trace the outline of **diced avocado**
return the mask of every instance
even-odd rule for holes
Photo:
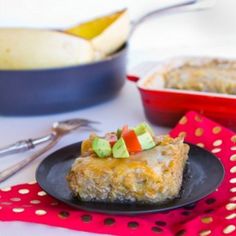
[[[122,130],[119,128],[118,128],[116,133],[118,140],[120,138]]]
[[[150,149],[152,148],[156,145],[151,134],[148,132],[146,132],[138,136],[138,139],[141,145],[143,151],[144,150]]]
[[[114,145],[112,149],[113,157],[116,158],[125,158],[129,157],[129,153],[127,149],[126,145],[123,138],[120,138]]]
[[[137,136],[142,134],[146,132],[148,132],[152,135],[150,136],[154,136],[154,133],[152,129],[147,123],[144,122],[140,124],[134,128],[134,130]]]
[[[92,147],[94,151],[98,156],[98,157],[102,157],[100,158],[111,156],[112,151],[111,148],[110,144],[107,140],[100,138],[97,137],[93,140]]]

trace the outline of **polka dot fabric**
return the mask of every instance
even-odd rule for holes
[[[153,214],[134,216],[118,216],[94,213],[76,210],[71,208],[47,195],[36,183],[23,184],[9,188],[0,189],[0,220],[5,221],[12,221],[16,220],[43,224],[90,232],[118,235],[166,235],[181,236],[188,235],[192,236],[197,235],[204,236],[211,235],[215,236],[222,235],[236,235],[236,138],[236,134],[229,130],[205,118],[194,112],[189,112],[183,117],[175,128],[169,134],[174,137],[180,134],[185,136],[186,141],[199,145],[214,153],[221,160],[224,165],[226,173],[222,185],[213,193],[197,203],[176,210]]]

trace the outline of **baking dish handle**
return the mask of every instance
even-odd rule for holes
[[[156,68],[158,63],[154,61],[148,61],[139,64],[133,67],[129,70],[128,71],[127,79],[130,81],[134,82],[138,82],[141,79],[146,77],[152,73]]]
[[[140,79],[138,76],[129,74],[126,76],[127,80],[134,82],[138,82]]]

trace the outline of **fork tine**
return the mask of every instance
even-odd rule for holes
[[[90,124],[99,124],[101,123],[97,121],[93,121],[88,119],[80,119],[79,117],[78,121],[83,122]],[[77,120],[76,118],[75,120]]]
[[[88,125],[80,127],[86,130],[92,130],[90,131],[100,132],[100,130],[90,125]]]
[[[90,124],[101,124],[101,122],[97,121],[88,120]]]
[[[74,118],[75,119],[71,118],[73,119],[63,120],[59,122],[64,123],[68,123],[73,124],[71,123],[79,124],[83,123],[84,124],[99,124],[101,123],[97,121],[87,120],[89,119]]]

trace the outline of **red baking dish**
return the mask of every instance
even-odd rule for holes
[[[127,78],[132,81],[137,82],[137,86],[140,92],[146,116],[151,123],[163,126],[174,126],[183,115],[188,111],[195,111],[204,115],[232,129],[236,130],[236,95],[232,95],[216,93],[202,92],[186,90],[168,89],[164,88],[164,83],[161,79],[161,74],[168,69],[174,66],[175,67],[183,65],[183,63],[188,63],[193,61],[199,65],[203,64],[210,60],[227,62],[225,59],[207,58],[177,58],[156,64],[153,68],[153,62],[151,68],[145,73],[136,73],[132,73]],[[150,82],[155,78],[155,86],[150,86]],[[229,63],[235,63],[236,66],[236,61],[229,60]],[[141,67],[142,71],[144,71],[141,64],[139,67],[139,72]],[[147,68],[148,63],[143,66]]]

